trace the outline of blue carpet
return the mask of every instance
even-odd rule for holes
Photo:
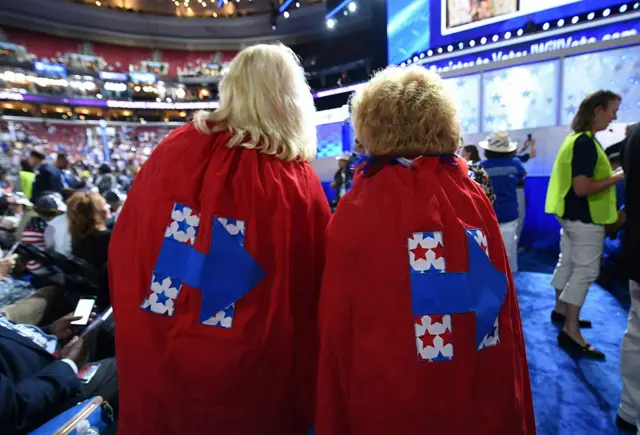
[[[522,318],[532,385],[538,434],[550,435],[599,434],[620,434],[615,424],[615,417],[620,398],[621,384],[619,373],[619,359],[620,345],[626,326],[628,303],[623,294],[613,294],[596,285],[591,287],[581,316],[593,321],[594,328],[582,331],[586,339],[606,354],[606,362],[573,359],[558,347],[556,340],[558,330],[550,321],[550,313],[554,305],[554,291],[550,285],[551,277],[550,273],[522,272],[515,279]],[[553,268],[545,258],[539,254],[523,255],[522,270],[543,270],[547,272]],[[537,263],[535,257],[540,259]]]

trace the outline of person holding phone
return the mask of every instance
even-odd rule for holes
[[[610,91],[600,90],[589,95],[582,101],[571,125],[573,132],[566,138],[559,151],[552,172],[547,193],[545,210],[559,219],[562,226],[561,253],[551,283],[556,292],[556,304],[551,314],[552,322],[564,325],[558,336],[558,344],[568,351],[584,357],[605,360],[605,355],[587,342],[581,332],[581,328],[591,328],[591,322],[578,318],[590,285],[598,278],[605,234],[605,226],[616,223],[618,219],[615,185],[625,177],[622,169],[614,172],[605,151],[594,135],[598,132],[606,130],[611,122],[617,119],[617,113],[622,97]]]
[[[38,427],[56,415],[83,400],[100,395],[111,404],[116,412],[118,407],[117,380],[117,371],[114,358],[96,362],[97,369],[91,378],[85,383],[78,377],[79,368],[87,362],[90,338],[77,337],[78,328],[73,325],[81,317],[69,314],[42,328],[28,324],[20,324],[16,317],[13,322],[0,313],[0,426],[5,434],[9,435],[25,433]]]

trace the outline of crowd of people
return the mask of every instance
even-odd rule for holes
[[[506,132],[497,132],[477,146],[462,144],[455,104],[439,76],[421,67],[390,67],[375,74],[352,98],[352,119],[357,139],[353,155],[341,159],[333,182],[338,194],[334,213],[310,164],[317,148],[314,101],[298,58],[283,45],[256,45],[237,55],[220,87],[220,109],[202,113],[163,140],[138,173],[125,164],[75,162],[62,152],[52,156],[36,148],[22,151],[0,174],[2,218],[0,244],[6,253],[0,261],[0,421],[3,433],[26,433],[81,400],[98,395],[111,402],[119,434],[201,433],[303,435],[313,427],[318,435],[370,435],[438,433],[534,434],[536,430],[523,332],[512,274],[517,271],[517,242],[522,226],[522,188],[526,174],[522,162],[536,156],[536,144],[531,136],[520,151]],[[633,169],[639,165],[640,128],[633,128],[621,148],[621,170],[615,171],[594,135],[615,120],[620,96],[601,90],[584,99],[554,167],[547,198],[547,212],[558,216],[563,226],[562,253],[553,281],[558,299],[550,320],[563,323],[557,343],[573,355],[601,359],[605,356],[583,339],[579,328],[591,326],[578,315],[589,285],[596,279],[606,229],[624,227],[625,259],[637,262],[638,189]],[[621,423],[633,427],[640,407],[638,378],[640,277],[631,276],[633,302],[623,346]],[[73,324],[77,300],[88,295],[96,299],[95,314],[113,311],[113,317],[87,338]],[[614,184],[627,177],[625,214],[618,213]],[[88,363],[98,363],[97,374],[84,384],[78,377],[79,368]]]

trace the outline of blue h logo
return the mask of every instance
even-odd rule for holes
[[[185,206],[176,203],[172,212],[171,221],[167,227],[162,247],[156,263],[149,296],[142,303],[142,309],[172,317],[175,309],[175,302],[184,283],[202,292],[202,302],[199,320],[202,324],[230,328],[232,321],[236,302],[258,284],[265,274],[258,264],[244,248],[245,222],[214,216],[210,252],[206,255],[193,249],[200,223],[200,214]]]

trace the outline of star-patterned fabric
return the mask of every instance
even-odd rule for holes
[[[179,279],[168,277],[156,272],[153,275],[150,288],[151,292],[148,297],[144,299],[141,308],[151,312],[172,317],[175,309],[175,302],[182,287],[182,283]]]
[[[182,288],[182,281],[177,278],[166,276],[154,270],[150,287],[150,293],[142,302],[141,308],[154,313],[164,315],[171,317],[174,313],[176,300]],[[194,246],[200,223],[200,213],[187,206],[175,202],[168,224],[166,228],[164,237],[167,239],[172,239],[190,246]]]
[[[444,248],[442,237],[442,232],[415,232],[408,236],[408,250],[411,270],[415,273],[445,273],[446,269],[445,265]]]
[[[193,210],[192,208],[176,203],[174,206],[171,216],[171,220],[166,228],[165,235],[166,238],[172,238],[179,242],[193,246],[194,245],[200,221],[200,213]]]
[[[499,344],[499,317],[497,317],[493,325],[494,329],[491,334],[486,334],[483,339],[478,348],[480,350]],[[488,242],[486,234],[483,229],[471,229],[467,231],[473,238],[483,250],[489,258],[489,253]]]
[[[219,311],[212,317],[202,322],[203,325],[211,326],[215,326],[223,328],[232,328],[233,319],[235,312],[235,302],[224,309]],[[245,228],[245,221],[225,218],[216,218],[224,227],[231,236],[242,246],[244,246]]]
[[[422,362],[426,362],[447,361],[453,359],[454,348],[453,346],[452,323],[450,315],[425,315],[414,318],[414,323],[418,360]]]

